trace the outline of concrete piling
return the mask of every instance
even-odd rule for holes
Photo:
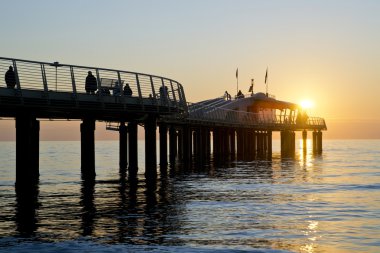
[[[39,176],[39,140],[40,122],[36,120],[36,118],[30,115],[20,115],[16,117],[16,184],[34,183],[38,182]]]
[[[160,148],[160,166],[163,167],[167,166],[168,162],[167,156],[168,158],[167,149],[167,136],[168,128],[166,124],[165,123],[161,123],[159,126],[159,130]]]
[[[129,165],[128,167],[129,177],[133,178],[137,176],[138,164],[138,154],[137,150],[138,148],[137,135],[138,133],[137,122],[129,122],[128,125],[128,142],[129,150],[128,148],[129,154]]]
[[[144,124],[145,132],[145,173],[146,177],[156,177],[157,173],[157,160],[156,139],[156,129],[157,125],[156,118],[154,117],[149,117],[146,120]]]
[[[96,173],[95,172],[95,140],[94,136],[95,130],[95,120],[91,118],[84,118],[80,126],[81,134],[81,167],[82,177],[85,178],[91,178],[95,177]]]
[[[125,171],[125,168],[126,170],[128,164],[127,159],[128,155],[127,151],[128,151],[128,130],[126,124],[125,126],[125,122],[121,122],[119,128],[119,161],[120,171]]]

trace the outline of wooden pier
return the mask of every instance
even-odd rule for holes
[[[96,174],[95,153],[95,121],[104,121],[108,130],[119,131],[119,166],[122,171],[128,169],[129,177],[136,177],[138,170],[138,150],[137,145],[138,125],[144,126],[145,135],[145,174],[147,178],[155,178],[157,174],[157,163],[164,169],[169,164],[173,164],[177,162],[188,163],[194,159],[199,162],[206,161],[212,152],[215,159],[224,159],[228,157],[239,160],[250,160],[260,158],[269,159],[272,154],[272,133],[276,131],[281,133],[281,155],[286,156],[293,156],[295,151],[295,132],[300,130],[305,143],[308,131],[312,131],[313,149],[316,153],[322,152],[322,131],[327,129],[323,118],[301,116],[301,108],[296,104],[277,100],[268,94],[258,93],[242,98],[230,99],[221,97],[195,103],[187,103],[183,86],[177,81],[163,77],[140,73],[118,70],[53,63],[30,61],[0,57],[0,73],[4,73],[12,66],[14,73],[14,87],[7,86],[6,82],[0,83],[0,117],[14,118],[16,122],[16,184],[37,182],[39,177],[39,119],[78,119],[82,121],[80,126],[81,138],[81,169],[83,178],[94,178]],[[86,78],[91,71],[96,80],[95,93],[86,89]],[[157,161],[157,126],[159,143],[159,161]],[[128,83],[132,94],[125,89]]]

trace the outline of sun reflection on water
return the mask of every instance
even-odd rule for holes
[[[306,169],[311,169],[312,165],[313,150],[312,149],[312,141],[311,139],[307,139],[305,144],[307,145],[304,148],[304,143],[302,139],[299,140],[299,146],[298,144],[299,150],[297,160],[301,166],[305,168]]]

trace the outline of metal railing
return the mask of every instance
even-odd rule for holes
[[[16,88],[22,95],[22,90],[35,90],[47,92],[57,92],[72,93],[74,98],[76,94],[86,94],[85,81],[89,71],[95,76],[97,84],[97,91],[103,89],[101,80],[112,79],[124,84],[121,86],[119,92],[114,92],[119,96],[125,96],[123,93],[123,86],[128,83],[132,91],[132,96],[141,99],[149,99],[153,105],[169,106],[173,106],[185,111],[187,110],[187,105],[184,91],[182,85],[177,81],[164,77],[128,71],[101,68],[61,64],[57,62],[49,63],[0,57],[0,71],[4,76],[10,65],[12,66],[15,74],[16,84]],[[95,92],[98,97],[110,96],[102,92]],[[7,87],[3,77],[0,82],[0,87]]]
[[[228,109],[219,108],[217,107],[193,104],[188,105],[189,110],[189,114],[188,118],[191,120],[218,123],[232,125],[236,125],[251,126],[255,127],[259,126],[266,127],[279,127],[279,126],[291,128],[326,129],[326,125],[324,119],[319,117],[309,117],[303,121],[297,121],[297,117],[293,115],[289,115],[273,114],[265,112],[254,113],[250,112],[239,111]]]

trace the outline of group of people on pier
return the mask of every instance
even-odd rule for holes
[[[91,71],[88,71],[88,75],[87,75],[85,83],[85,87],[86,93],[91,94],[95,94],[95,93],[98,89],[97,81],[95,76],[93,75]],[[116,81],[114,86],[112,89],[114,97],[115,96],[120,96],[121,94],[121,83],[120,85],[118,81]],[[129,85],[128,83],[124,86],[123,91],[123,95],[128,96],[132,96],[132,90]],[[100,91],[97,92],[99,92],[103,95],[110,95],[110,90],[107,88],[101,87]]]
[[[101,87],[98,90],[98,84],[97,79],[92,73],[92,71],[88,71],[88,74],[85,80],[85,90],[87,94],[96,94],[107,95],[111,95],[110,90],[112,90],[112,96],[120,96],[122,92],[124,96],[132,96],[132,90],[128,83],[121,89],[122,84],[119,84],[119,81],[116,81],[112,87]],[[16,87],[16,76],[12,66],[9,66],[8,70],[5,74],[5,82],[8,88],[12,88],[12,89]],[[169,97],[169,92],[167,86],[161,86],[159,89],[159,98],[164,101],[168,101]],[[231,97],[228,93],[228,95],[231,100]],[[150,93],[150,97],[153,98],[151,94]]]
[[[95,76],[93,75],[91,71],[88,71],[88,74],[85,81],[85,87],[86,93],[91,94],[95,94],[98,89],[97,80]],[[5,74],[5,82],[7,86],[7,88],[12,88],[12,89],[16,87],[16,76],[12,66],[11,67],[10,65],[8,70]],[[121,91],[120,86],[118,82],[116,82],[112,90],[113,90],[113,95],[117,96],[121,95]],[[128,83],[124,86],[123,91],[123,95],[126,96],[132,96],[132,90],[129,85]],[[110,94],[110,93],[109,89],[103,89],[101,90],[102,94]]]

